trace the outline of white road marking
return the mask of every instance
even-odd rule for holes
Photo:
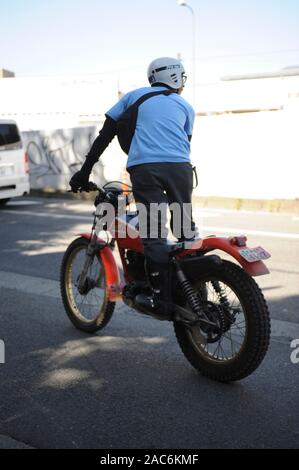
[[[58,298],[60,295],[60,289],[58,281],[37,277],[28,276],[4,271],[0,271],[0,288],[17,290],[15,291],[31,294],[45,296]]]
[[[200,227],[200,229],[209,234],[241,235],[249,235],[273,238],[290,239],[299,240],[299,233],[292,233],[269,231],[264,231],[239,228],[229,227],[225,227],[211,226],[205,225],[204,227]],[[48,212],[18,211],[6,210],[0,211],[0,215],[4,215],[5,213],[12,214],[18,214],[22,216],[28,216],[48,218],[55,218],[57,219],[85,221],[92,223],[92,215],[88,216],[76,215],[64,214],[60,214]]]
[[[10,206],[29,206],[42,205],[42,202],[34,201],[20,200],[16,201],[12,200],[5,205]]]
[[[0,212],[0,215],[4,215],[5,213],[14,214],[18,214],[22,216],[24,215],[27,216],[32,216],[45,218],[66,219],[84,221],[88,221],[92,224],[92,215],[88,216],[63,214],[57,214],[49,212],[45,213],[41,212],[23,211],[4,210]]]
[[[193,210],[193,214],[194,218],[196,216],[203,219],[210,218],[216,218],[221,216],[221,212],[220,214],[218,210],[217,212],[204,210],[204,211],[198,208]]]
[[[37,277],[3,271],[0,271],[0,289],[10,289],[27,294],[50,297],[60,299],[60,286],[58,281]],[[281,340],[290,341],[299,338],[299,323],[288,322],[277,320],[272,320],[272,338],[283,339]]]
[[[213,234],[239,235],[251,235],[265,237],[274,238],[295,239],[299,239],[299,234],[295,233],[276,232],[266,231],[255,230],[235,228],[231,228],[211,226],[205,226],[203,230],[205,232],[210,232]]]
[[[195,210],[201,212],[207,211],[210,212],[216,212],[222,214],[240,214],[260,216],[281,217],[285,217],[289,218],[293,216],[293,214],[291,213],[286,213],[274,212],[258,210],[256,211],[252,210],[240,209],[226,209],[222,208],[204,207],[199,207],[195,204],[193,204],[193,207],[195,207]]]

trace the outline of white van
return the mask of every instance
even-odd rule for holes
[[[11,198],[28,194],[30,189],[29,182],[29,164],[28,157],[25,152],[23,146],[19,130],[15,122],[6,120],[0,120],[0,204],[4,204]]]

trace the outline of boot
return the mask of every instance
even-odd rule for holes
[[[144,293],[137,295],[134,302],[137,308],[149,314],[164,316],[166,317],[171,315],[172,311],[171,294],[171,279],[170,266],[167,264],[159,264],[146,261],[146,272],[149,283],[151,287],[152,293],[151,295]]]

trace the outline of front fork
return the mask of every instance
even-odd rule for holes
[[[85,260],[84,265],[79,277],[78,282],[78,290],[81,295],[84,295],[84,293],[86,289],[86,285],[87,277],[89,269],[93,262],[94,257],[99,248],[98,239],[96,233],[94,233],[87,248]]]

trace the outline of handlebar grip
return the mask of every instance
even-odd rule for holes
[[[94,183],[90,181],[88,184],[88,190],[91,192],[99,190],[98,186]]]

